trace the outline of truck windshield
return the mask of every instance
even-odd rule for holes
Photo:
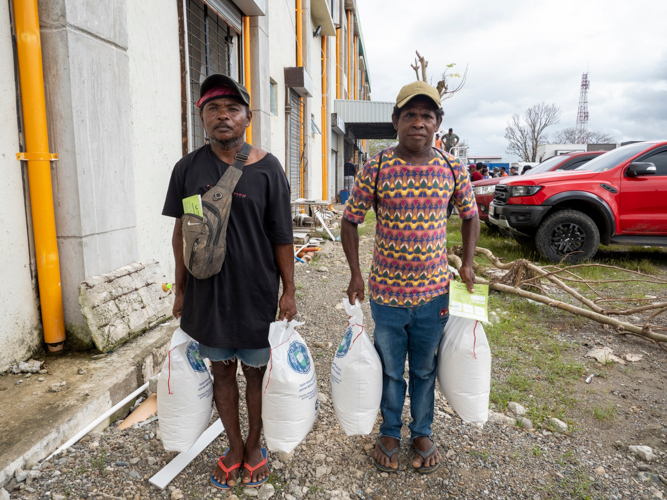
[[[594,172],[604,172],[616,166],[641,152],[651,146],[646,143],[635,143],[610,151],[599,156],[579,167],[575,170],[582,170]]]
[[[544,161],[524,174],[522,175],[532,175],[532,174],[548,172],[552,170],[559,164],[565,161],[568,158],[561,156],[555,156]]]

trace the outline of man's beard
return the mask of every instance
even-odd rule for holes
[[[225,140],[219,140],[214,137],[210,137],[210,142],[220,148],[224,150],[228,150],[233,148],[244,142],[244,138],[243,133],[237,137]]]

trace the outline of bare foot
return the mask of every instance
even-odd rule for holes
[[[269,469],[267,464],[264,464],[252,472],[252,479],[251,476],[251,471],[244,467],[243,475],[242,484],[247,484],[251,482],[256,482],[261,481],[269,475]],[[263,461],[264,457],[261,451],[261,445],[250,448],[246,442],[246,447],[244,459],[245,464],[253,467]]]
[[[212,474],[216,481],[231,488],[233,488],[236,484],[240,468],[233,469],[228,474],[219,467],[217,462],[214,468]],[[231,447],[223,459],[223,463],[228,469],[235,464],[242,462],[243,458],[242,450],[233,450]]]
[[[378,463],[384,467],[395,469],[398,469],[398,453],[393,454],[391,458],[386,455],[380,448],[378,444],[376,445],[373,456]],[[390,452],[399,446],[399,440],[384,435],[380,440],[385,448]]]
[[[413,461],[413,467],[418,468],[425,467],[423,468],[431,467],[440,462],[441,456],[437,448],[425,459],[419,454],[415,454],[415,458]],[[428,453],[434,443],[426,436],[422,436],[414,439],[412,444],[417,449],[425,453]]]

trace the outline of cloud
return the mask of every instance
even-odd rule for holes
[[[436,81],[448,63],[456,62],[455,72],[462,72],[469,65],[468,81],[461,93],[444,102],[445,116],[443,128],[453,127],[469,144],[472,152],[505,155],[504,129],[512,113],[519,113],[539,102],[556,103],[562,110],[561,123],[550,128],[550,133],[575,125],[582,73],[588,70],[591,83],[589,94],[589,128],[612,134],[617,140],[640,139],[667,139],[667,39],[664,35],[664,21],[667,17],[667,2],[604,0],[563,0],[556,2],[473,0],[466,2],[444,2],[440,0],[363,0],[358,2],[371,75],[373,100],[393,101],[402,85],[415,80],[415,73],[410,67],[417,49],[429,62],[428,73]]]

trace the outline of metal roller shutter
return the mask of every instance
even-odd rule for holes
[[[292,201],[300,197],[301,189],[301,155],[300,132],[300,127],[302,118],[301,101],[298,94],[293,90],[289,90],[291,111],[289,119],[289,179],[291,191],[291,197]]]
[[[237,33],[241,34],[242,28],[242,18],[243,16],[240,10],[234,4],[227,0],[203,0],[207,5],[217,12],[217,14],[223,18]]]

